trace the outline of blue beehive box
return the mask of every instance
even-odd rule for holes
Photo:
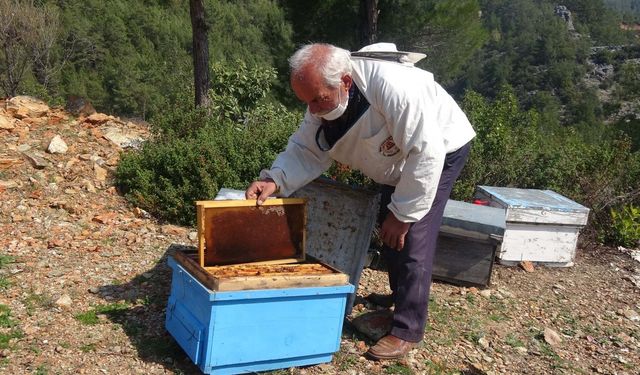
[[[204,258],[201,254],[188,254],[177,252],[167,261],[172,270],[171,290],[166,315],[166,328],[194,363],[206,374],[237,374],[330,362],[333,355],[339,348],[347,297],[355,290],[348,282],[348,276],[317,261],[287,259],[288,264],[282,264],[275,260],[246,264],[209,265],[201,266],[198,261]],[[272,200],[263,213],[282,217],[283,211],[273,210],[282,200]],[[227,253],[226,249],[217,249],[218,255]],[[242,209],[257,209],[254,203]],[[198,230],[208,231],[208,223]],[[251,257],[256,258],[256,252],[248,251]],[[209,215],[198,215],[202,220]],[[206,238],[212,238],[209,232]]]

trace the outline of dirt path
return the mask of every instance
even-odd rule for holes
[[[59,110],[49,109],[42,115],[12,112],[0,108],[0,208],[0,374],[195,374],[199,373],[164,329],[164,316],[170,280],[165,254],[171,243],[194,245],[192,229],[160,224],[125,202],[111,185],[111,174],[124,144],[104,136],[117,130],[146,136],[146,128],[110,117],[75,118]],[[437,283],[433,287],[429,328],[422,345],[402,361],[370,362],[362,356],[372,342],[346,324],[341,349],[332,363],[300,369],[290,369],[274,372],[284,374],[451,374],[455,373],[476,374],[589,374],[640,374],[640,289],[633,284],[640,264],[620,251],[594,246],[580,249],[575,267],[563,269],[538,268],[532,274],[517,268],[495,266],[491,288],[483,291]],[[366,269],[357,293],[383,292],[386,279],[384,272]],[[60,135],[68,147],[64,153],[52,154],[45,152],[53,136]],[[352,316],[375,309],[359,298]],[[555,342],[548,330],[558,333]]]

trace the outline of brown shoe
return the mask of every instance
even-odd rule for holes
[[[417,343],[409,342],[401,339],[392,335],[387,335],[381,339],[365,353],[374,360],[385,360],[396,359],[404,356],[417,346]]]
[[[368,301],[372,303],[382,307],[389,308],[394,305],[394,299],[392,294],[384,294],[372,293],[367,296],[364,298]]]

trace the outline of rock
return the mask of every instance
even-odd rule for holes
[[[175,235],[186,236],[187,232],[187,230],[188,229],[177,226],[168,224],[169,225],[163,225],[161,228],[161,232],[164,234],[171,235]]]
[[[515,351],[521,354],[527,354],[528,352],[527,348],[525,347],[517,346],[519,347],[515,347]]]
[[[521,261],[519,264],[520,267],[524,270],[529,273],[531,273],[535,271],[535,268],[532,262],[530,261]]]
[[[194,241],[198,240],[197,239],[197,233],[196,231],[192,231],[190,232],[189,232],[188,236],[189,240]]]
[[[42,157],[34,152],[28,151],[26,151],[22,153],[33,166],[37,169],[43,169],[49,165],[49,163]]]
[[[11,167],[14,165],[22,163],[22,160],[18,159],[8,158],[2,158],[4,159],[0,159],[0,170],[2,169],[6,169]]]
[[[23,118],[27,117],[34,118],[45,116],[49,110],[48,105],[44,102],[35,98],[27,96],[17,96],[8,100],[6,104],[6,111],[14,117],[19,118]]]
[[[544,331],[544,338],[547,343],[553,347],[555,347],[561,344],[562,343],[562,339],[558,333],[552,329],[551,329],[547,327]]]
[[[13,180],[10,180],[6,181],[0,180],[0,188],[7,189],[9,189],[14,188],[18,186],[17,182]]]
[[[72,300],[69,295],[65,294],[64,294],[56,300],[55,303],[58,306],[67,308],[72,306],[71,305],[73,304]]]
[[[133,208],[133,212],[136,217],[143,218],[151,218],[151,215],[146,211],[138,207]]]
[[[17,147],[17,151],[24,153],[25,152],[31,149],[31,146],[27,144],[22,144]]]
[[[621,312],[620,316],[621,315],[628,319],[632,321],[640,321],[640,315],[635,311],[631,309],[626,309],[622,311]]]
[[[85,119],[85,123],[86,122],[96,125],[99,125],[107,122],[108,121],[116,119],[112,116],[107,115],[102,113],[94,113]]]
[[[132,148],[136,149],[139,148],[143,141],[143,139],[131,134],[123,133],[120,129],[116,128],[108,128],[104,134],[103,137],[118,146],[122,148]]]
[[[353,319],[352,322],[353,327],[366,336],[375,341],[376,341],[386,335],[390,331],[393,317],[391,310],[377,310],[360,315]]]
[[[107,175],[107,170],[101,167],[96,163],[97,164],[94,164],[95,177],[97,181],[103,182],[106,181]]]
[[[96,191],[97,191],[95,187],[91,181],[85,181],[85,188],[88,192],[92,193],[96,193]]]
[[[107,224],[111,222],[116,216],[116,212],[110,212],[108,213],[101,214],[99,215],[95,215],[92,219],[92,221],[102,224]]]
[[[15,127],[14,120],[10,118],[8,118],[2,115],[0,115],[0,129],[9,130],[14,129]]]
[[[63,154],[67,152],[68,148],[68,147],[64,140],[58,135],[56,135],[50,142],[47,150],[49,153],[56,154]]]
[[[488,340],[484,337],[482,337],[478,340],[478,344],[484,349],[488,349],[490,345]]]
[[[101,290],[97,287],[92,287],[88,289],[89,292],[93,294],[98,294],[100,291]]]
[[[491,290],[487,289],[483,289],[485,290],[481,290],[479,293],[482,297],[489,298],[491,295]]]

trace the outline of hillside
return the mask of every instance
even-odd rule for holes
[[[0,101],[0,299],[0,373],[35,374],[195,374],[199,373],[163,328],[170,276],[165,260],[171,244],[194,245],[194,229],[163,224],[126,202],[113,186],[112,172],[121,154],[149,135],[145,126],[100,113],[75,115],[24,97]],[[622,251],[591,244],[582,244],[574,267],[563,269],[538,268],[531,274],[519,268],[495,266],[490,289],[481,290],[434,283],[432,293],[430,326],[420,347],[411,352],[407,359],[396,362],[369,362],[362,355],[373,342],[346,324],[340,351],[329,364],[275,373],[282,374],[472,374],[514,374],[573,373],[634,374],[640,361],[640,264],[629,256],[630,251]],[[365,269],[352,317],[376,308],[360,298],[373,291],[384,292],[385,274],[379,270]],[[59,142],[49,143],[59,135],[67,149]]]

